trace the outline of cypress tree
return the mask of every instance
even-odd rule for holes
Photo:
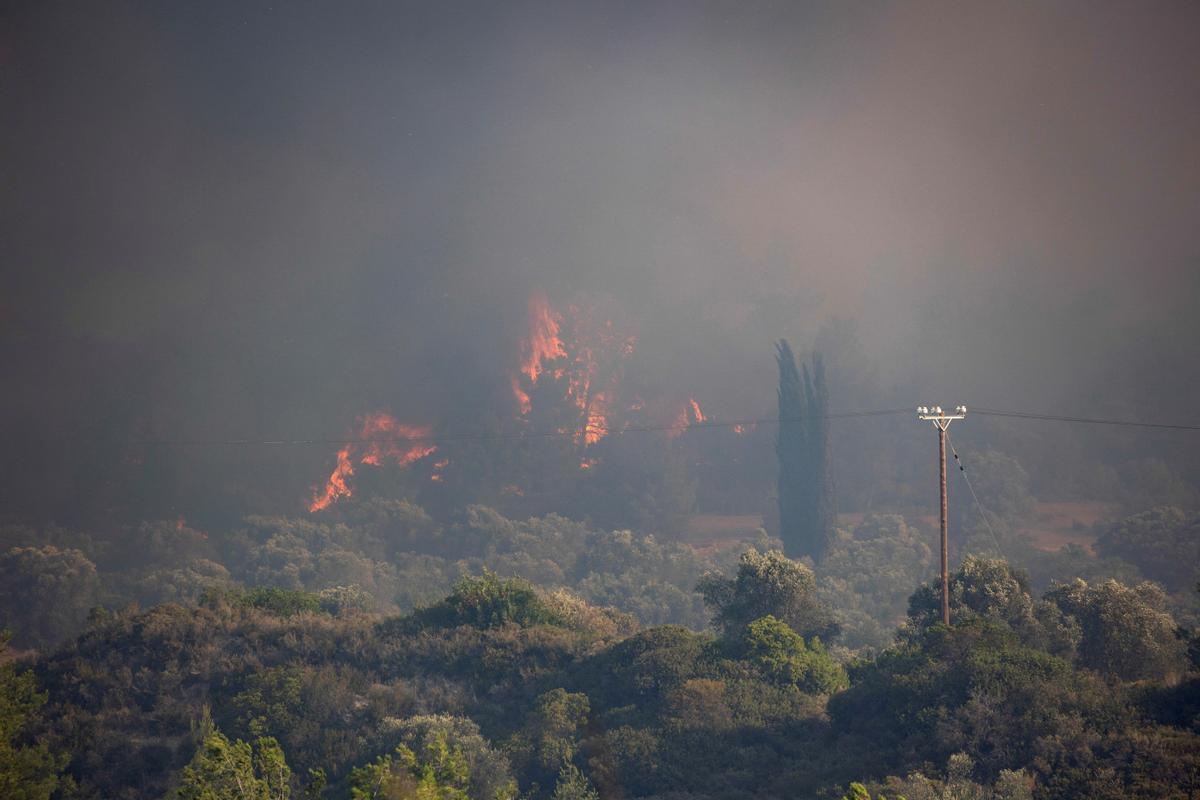
[[[828,395],[823,362],[819,354],[813,355],[811,371],[808,364],[799,369],[793,352],[786,341],[781,339],[777,344],[779,424],[776,450],[779,461],[778,496],[781,537],[786,555],[796,559],[809,556],[818,562],[823,556],[833,532],[834,520],[833,486],[829,463]]]

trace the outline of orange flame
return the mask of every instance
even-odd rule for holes
[[[535,291],[528,304],[528,337],[522,341],[522,359],[519,372],[511,377],[511,388],[522,417],[532,410],[530,391],[548,371],[555,381],[566,381],[562,397],[576,407],[578,414],[575,443],[584,448],[607,436],[611,429],[610,411],[615,395],[619,373],[619,362],[633,354],[635,337],[623,337],[617,333],[611,319],[598,324],[589,313],[576,305],[568,305],[567,312],[570,323],[570,336],[563,336],[563,316],[554,310],[543,293]]]
[[[357,454],[358,462],[372,466],[380,466],[389,459],[402,468],[438,450],[436,446],[428,441],[433,432],[428,428],[403,424],[387,413],[378,412],[360,417],[360,433],[356,441],[345,444],[337,453],[337,463],[323,490],[315,490],[309,509],[310,513],[323,510],[339,499],[352,496],[349,480],[354,474],[353,456]]]
[[[511,380],[511,385],[514,396],[516,398],[521,415],[527,415],[533,406],[529,395],[521,386],[518,378],[515,374]]]
[[[361,463],[380,467],[385,460],[392,460],[400,467],[404,467],[436,451],[437,447],[427,441],[433,433],[428,427],[407,425],[399,422],[393,417],[383,412],[363,416],[360,438],[368,441],[361,443],[365,448],[365,452],[360,459]]]
[[[560,337],[561,317],[550,305],[544,293],[538,291],[531,296],[528,305],[528,336],[522,340],[522,358],[520,371],[529,381],[531,385],[536,385],[546,368],[546,363],[569,356]],[[519,377],[514,375],[511,382],[513,393],[522,415],[529,413],[532,404],[528,392],[522,387]],[[561,369],[555,371],[555,378],[561,377]]]
[[[704,423],[706,419],[697,401],[693,398],[689,398],[688,403],[683,406],[673,422],[667,433],[668,438],[674,439],[681,435],[691,424]]]
[[[584,445],[593,445],[608,434],[608,395],[602,391],[596,393],[588,406],[586,420],[583,431]]]
[[[329,478],[323,491],[314,493],[313,500],[309,507],[310,514],[327,508],[335,501],[342,497],[349,497],[352,493],[348,484],[348,479],[355,473],[350,458],[350,446],[346,445],[337,452],[337,465]]]
[[[430,476],[430,480],[434,482],[443,482],[442,470],[450,464],[450,458],[443,458],[433,464],[433,471]]]

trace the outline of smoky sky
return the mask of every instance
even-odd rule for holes
[[[774,406],[772,340],[786,336],[805,351],[832,325],[850,325],[880,393],[834,399],[854,410],[931,401],[1061,413],[1160,414],[1195,422],[1200,238],[1200,9],[1194,3],[41,3],[11,4],[0,20],[0,164],[0,332],[9,380],[4,399],[5,485],[56,480],[83,494],[112,479],[100,452],[127,437],[287,437],[343,434],[355,415],[374,408],[461,427],[503,409],[530,293],[604,304],[639,341],[631,376],[700,397],[725,417],[760,415]]]

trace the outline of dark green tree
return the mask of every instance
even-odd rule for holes
[[[52,753],[44,743],[22,745],[19,741],[19,735],[29,716],[45,702],[47,696],[37,691],[33,673],[29,671],[18,671],[16,664],[8,659],[7,648],[10,633],[0,630],[0,797],[16,800],[47,800],[59,784],[59,773],[65,761]]]
[[[191,761],[182,771],[178,785],[169,796],[173,800],[288,800],[291,794],[291,772],[287,765],[282,751],[275,739],[267,737],[258,739],[253,746],[241,740],[231,741],[217,730],[211,730],[204,738]]]
[[[14,644],[21,647],[49,648],[78,633],[83,627],[90,608],[95,604],[100,586],[95,564],[79,550],[47,545],[43,547],[15,547],[0,555],[0,627],[13,631]]]
[[[774,616],[803,637],[818,636],[827,640],[837,635],[840,629],[832,611],[819,599],[813,571],[805,564],[792,561],[779,551],[759,552],[752,548],[741,555],[736,574],[730,577],[710,573],[702,577],[696,588],[713,614],[712,624],[728,635],[737,636],[746,625],[768,615]]]
[[[786,553],[793,558],[808,556],[818,562],[822,559],[832,536],[835,522],[833,481],[829,463],[828,391],[821,354],[813,354],[811,368],[807,364],[798,369],[794,354],[787,342],[781,339],[777,344],[776,358],[779,369],[779,386],[778,395],[779,423],[776,450],[779,461],[778,494],[780,533]]]
[[[845,670],[830,658],[818,637],[813,636],[808,643],[785,623],[770,614],[748,624],[734,648],[742,658],[757,667],[767,679],[778,683],[796,685],[806,692],[828,694],[847,687],[848,680]]]
[[[585,774],[572,764],[566,763],[560,770],[552,798],[552,800],[599,800],[599,795]]]
[[[1151,582],[1129,587],[1112,580],[1093,584],[1077,579],[1070,583],[1053,586],[1044,597],[1074,620],[1081,631],[1077,660],[1080,666],[1095,670],[1108,677],[1120,680],[1163,679],[1184,669],[1186,644],[1178,635],[1175,621],[1166,609],[1166,598],[1160,586]]]

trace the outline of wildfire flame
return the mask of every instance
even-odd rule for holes
[[[568,357],[560,335],[561,316],[551,307],[545,294],[536,291],[530,298],[528,305],[529,335],[522,343],[522,356],[521,371],[529,380],[531,384],[536,384],[544,371],[546,362]],[[514,381],[514,386],[519,388],[519,384]]]
[[[583,431],[584,445],[593,445],[608,434],[608,395],[604,392],[597,392],[591,399],[587,412],[587,417]]]
[[[578,413],[578,421],[574,436],[577,445],[586,448],[608,435],[611,429],[611,411],[616,393],[620,362],[632,355],[636,341],[634,337],[620,335],[611,319],[598,324],[589,313],[577,305],[568,305],[569,334],[564,336],[564,316],[553,308],[543,293],[535,291],[528,303],[528,333],[521,343],[522,358],[519,371],[511,377],[511,387],[522,416],[529,414],[533,405],[530,392],[548,371],[554,381],[565,381],[564,399],[574,405]]]
[[[524,391],[517,376],[515,374],[511,380],[511,385],[514,396],[516,398],[521,415],[525,415],[529,413],[532,407],[531,399],[528,393]]]
[[[355,473],[350,457],[350,445],[341,448],[337,454],[337,464],[330,476],[322,492],[314,492],[314,496],[309,508],[310,513],[326,509],[334,502],[342,497],[349,497],[352,493],[348,484],[349,478]]]
[[[688,402],[680,410],[667,433],[668,438],[674,439],[681,435],[691,424],[704,423],[706,419],[697,401],[693,398],[689,398]]]
[[[443,458],[433,464],[433,471],[430,476],[430,480],[434,482],[439,482],[443,481],[442,471],[450,464],[450,458]]]
[[[360,431],[356,441],[346,443],[337,453],[337,463],[324,488],[315,490],[309,508],[310,513],[324,510],[341,498],[353,496],[349,481],[354,474],[354,461],[376,467],[390,460],[402,468],[436,451],[437,446],[428,441],[432,434],[430,428],[403,424],[385,412],[376,412],[359,418]]]

